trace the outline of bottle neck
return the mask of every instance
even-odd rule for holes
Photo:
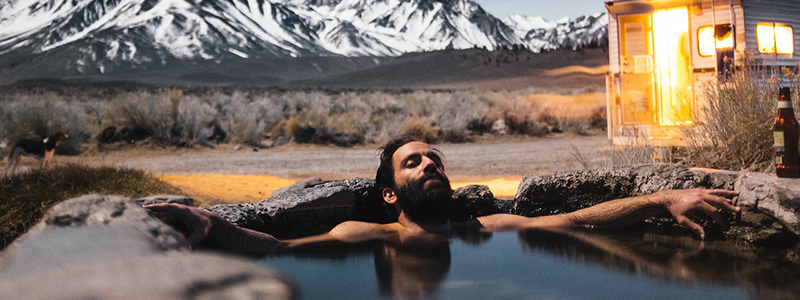
[[[786,120],[793,119],[795,119],[795,116],[793,108],[790,101],[778,101],[778,118]]]

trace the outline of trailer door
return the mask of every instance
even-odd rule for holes
[[[650,13],[640,15],[619,15],[620,47],[621,71],[620,93],[622,124],[655,124],[654,75],[651,17]]]

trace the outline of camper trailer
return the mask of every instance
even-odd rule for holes
[[[781,66],[795,66],[800,58],[795,48],[799,41],[800,19],[800,0],[620,0],[605,2],[609,18],[609,72],[606,78],[607,97],[608,137],[612,144],[633,144],[645,139],[652,145],[663,146],[681,145],[684,141],[681,129],[687,126],[699,126],[702,122],[701,108],[707,103],[702,95],[704,86],[711,80],[722,82],[736,70],[732,62],[746,51],[753,53],[755,60]]]

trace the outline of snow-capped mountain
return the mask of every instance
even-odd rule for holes
[[[574,19],[564,18],[553,21],[548,21],[540,17],[533,17],[517,15],[511,15],[503,21],[514,29],[515,33],[521,38],[522,42],[535,52],[547,51],[558,49],[576,49],[586,46],[599,45],[603,45],[607,43],[608,34],[607,29],[608,23],[608,19],[605,13],[599,13],[580,17]]]
[[[410,52],[485,47],[489,50],[523,44],[535,52],[592,43],[607,36],[605,13],[575,19],[548,22],[540,18],[513,16],[505,21],[496,18],[470,0],[18,0],[0,2],[0,70],[36,61],[41,56],[58,57],[64,61],[64,68],[75,69],[77,73],[94,72],[102,73],[125,66],[135,69],[156,65],[164,66],[176,62],[220,62],[228,59],[313,57],[395,56]]]

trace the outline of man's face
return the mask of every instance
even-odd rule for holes
[[[395,189],[397,200],[404,211],[410,218],[422,221],[445,222],[449,216],[449,212],[452,190],[444,169],[443,155],[437,150],[424,143],[418,142],[411,142],[400,147],[393,155],[392,162],[394,171]]]

